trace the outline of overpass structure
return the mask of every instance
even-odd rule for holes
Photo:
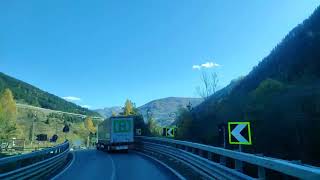
[[[0,159],[0,179],[34,179],[38,178],[45,179],[141,179],[245,179],[279,179],[301,179],[316,180],[320,179],[320,168],[302,164],[299,164],[289,161],[229,150],[217,147],[184,141],[162,138],[140,136],[135,138],[134,150],[126,154],[110,154],[95,150],[69,151],[69,142],[51,148],[22,155],[4,158]]]

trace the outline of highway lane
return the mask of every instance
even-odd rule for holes
[[[154,161],[148,158],[133,152],[125,153],[112,153],[110,154],[105,152],[94,150],[82,150],[80,151],[74,151],[75,158],[73,162],[70,167],[57,178],[59,180],[71,180],[93,179],[97,180],[101,179],[106,180],[151,180],[157,180],[178,179],[171,171]]]

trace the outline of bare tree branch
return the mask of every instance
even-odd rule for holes
[[[202,86],[197,86],[196,89],[196,93],[201,97],[204,99],[207,99],[216,92],[217,87],[218,83],[218,77],[216,73],[215,72],[208,74],[207,72],[203,71],[202,72],[200,79],[201,77]]]

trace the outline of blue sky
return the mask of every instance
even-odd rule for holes
[[[128,98],[135,102],[138,106],[154,99],[172,96],[187,97],[195,97],[195,87],[200,84],[200,70],[191,67],[207,63],[202,69],[217,72],[219,77],[219,87],[225,86],[233,79],[246,74],[266,56],[272,49],[291,29],[308,17],[319,4],[319,0],[270,0],[266,1],[192,0],[118,0],[110,1],[106,0],[86,1],[71,0],[67,1],[63,0],[46,1],[40,0],[0,1],[0,71],[29,83],[61,97],[75,97],[74,102],[81,105],[88,105],[92,108],[97,108],[120,105]]]

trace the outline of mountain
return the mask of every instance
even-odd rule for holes
[[[177,113],[180,107],[186,107],[189,103],[190,102],[192,106],[192,107],[196,106],[202,102],[202,98],[191,98],[173,97],[170,97],[166,98],[154,100],[138,108],[139,112],[143,115],[145,120],[147,119],[147,111],[150,110],[154,119],[162,126],[166,126],[172,124],[172,121],[173,123],[175,117],[175,113]]]
[[[105,118],[109,117],[111,116],[113,112],[117,114],[118,114],[124,110],[121,109],[123,108],[119,106],[115,106],[113,107],[109,107],[108,109],[108,107],[101,109],[94,110],[97,112],[102,116]]]
[[[22,104],[26,104],[38,107],[55,110],[87,115],[94,116],[100,116],[98,113],[85,108],[83,108],[73,103],[67,101],[59,97],[44,91],[40,89],[22,81],[16,79],[5,74],[0,72],[0,92],[4,90],[5,88],[9,88],[12,92],[16,101]]]
[[[190,112],[186,112],[178,117],[176,122],[179,127],[179,138],[218,146],[222,145],[223,137],[218,130],[218,126],[224,123],[235,121],[251,121],[252,133],[253,146],[244,146],[243,150],[252,153],[262,153],[267,156],[277,157],[284,159],[295,160],[299,159],[304,163],[308,163],[319,166],[320,164],[319,158],[320,144],[317,138],[320,137],[320,123],[319,119],[320,115],[320,8],[319,6],[309,18],[289,32],[287,36],[246,76],[232,85],[221,90],[207,100],[196,107]],[[234,149],[238,147],[229,144],[227,148]]]

